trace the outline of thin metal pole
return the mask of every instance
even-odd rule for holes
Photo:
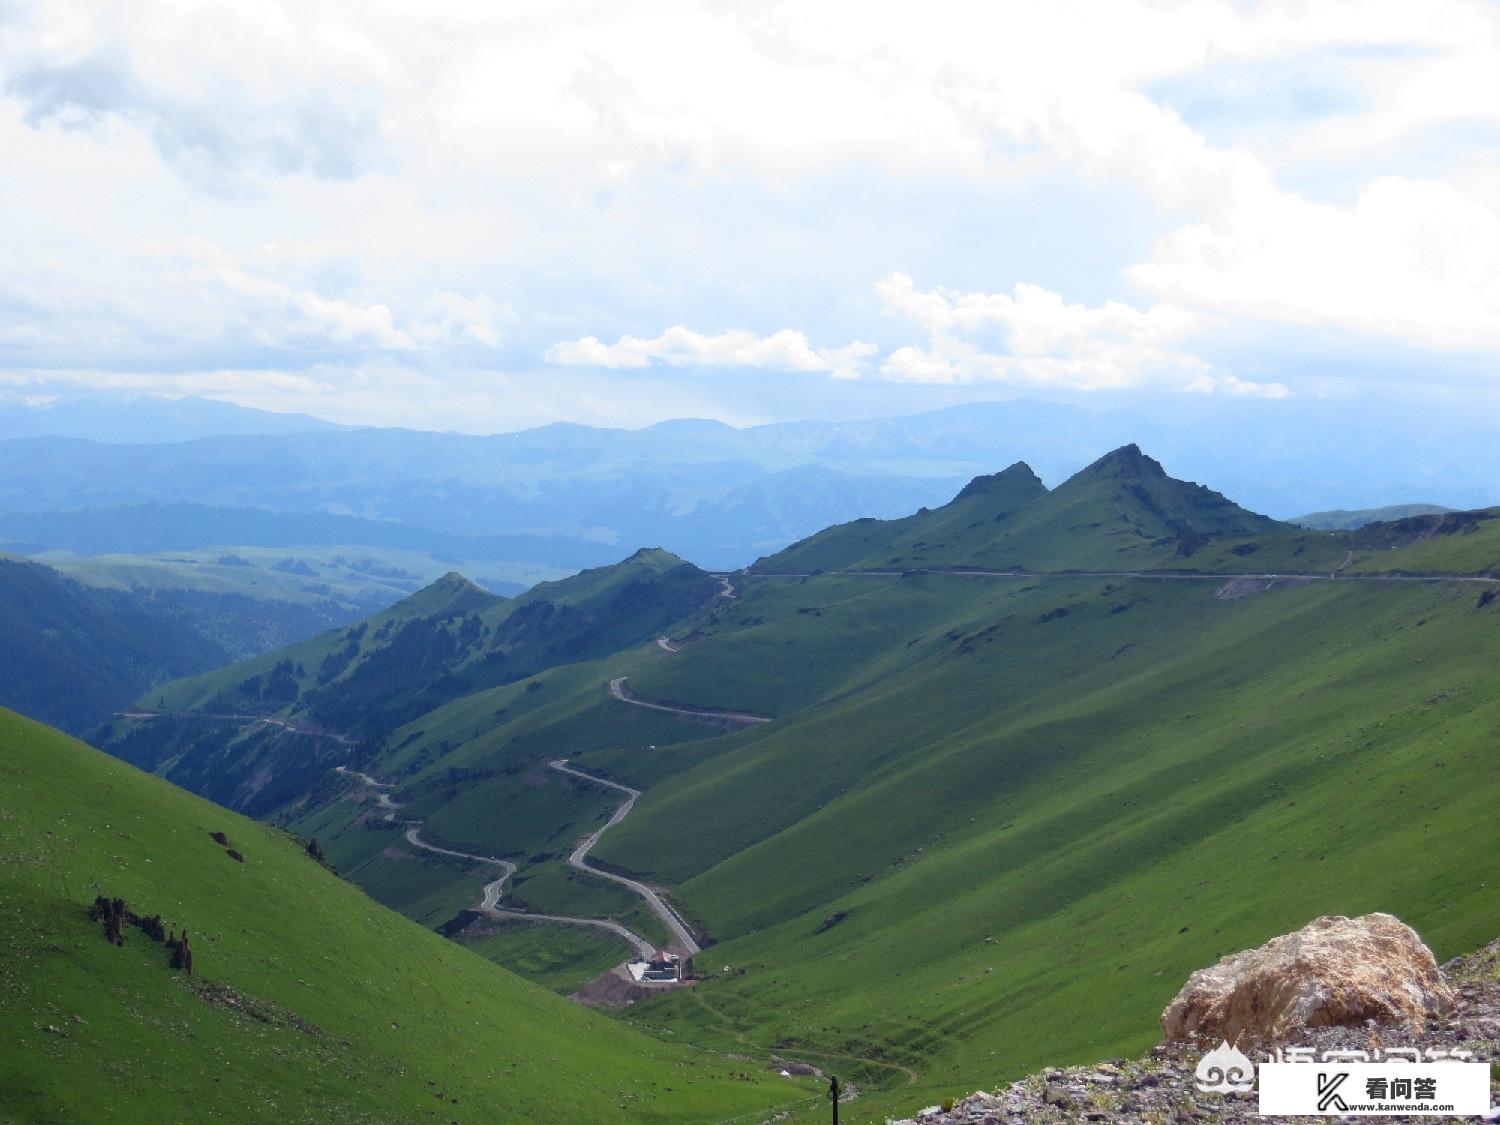
[[[839,1100],[840,1090],[837,1076],[830,1075],[829,1079],[830,1087],[828,1095],[832,1105],[832,1121],[833,1125],[839,1125]]]

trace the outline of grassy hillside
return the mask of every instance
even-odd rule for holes
[[[1333,536],[1297,530],[1244,509],[1207,487],[1170,478],[1157,462],[1131,444],[1104,456],[1048,493],[1025,465],[1017,465],[994,477],[977,479],[946,506],[896,521],[861,521],[826,531],[754,564],[759,573],[800,573],[846,569],[911,569],[969,567],[992,569],[1125,571],[1164,569],[1257,571],[1271,567],[1301,571],[1330,569],[1342,555]]]
[[[602,859],[673,884],[677,901],[719,941],[704,961],[727,971],[692,995],[655,1002],[647,1014],[685,1036],[800,1051],[814,1061],[865,1058],[865,1078],[900,1084],[903,1066],[932,1081],[1006,1077],[1041,1065],[1137,1050],[1155,1040],[1155,1016],[1192,969],[1326,912],[1393,911],[1414,924],[1444,957],[1474,947],[1500,929],[1500,890],[1482,873],[1500,838],[1485,811],[1500,775],[1493,739],[1500,699],[1482,670],[1500,656],[1500,620],[1472,587],[1322,583],[1221,602],[1213,584],[1133,580],[967,581],[933,575],[898,580],[811,579],[796,585],[796,601],[822,605],[823,646],[805,650],[806,614],[778,611],[788,587],[751,581],[740,611],[764,624],[710,636],[632,676],[640,692],[681,698],[708,684],[736,684],[741,667],[751,687],[714,698],[721,705],[757,704],[783,628],[783,676],[816,698],[772,724],[706,743],[697,762],[617,752],[583,756],[582,762],[648,787],[647,799],[598,849]],[[931,626],[924,637],[892,607],[926,603]]]
[[[1047,490],[1029,466],[1019,462],[996,474],[974,478],[952,501],[935,510],[924,509],[912,515],[890,520],[867,518],[826,529],[756,564],[758,570],[789,572],[848,569],[870,564],[870,559],[900,559],[901,552],[925,549],[929,540],[948,541],[975,527],[993,533],[995,523],[1025,504],[1046,494]]]
[[[1416,516],[1440,514],[1453,510],[1441,505],[1414,503],[1364,509],[1337,509],[1309,513],[1286,520],[1293,525],[1315,530],[1356,530],[1372,523],[1387,522]]]
[[[518,862],[514,899],[551,910],[641,919],[605,885],[560,867],[571,843],[607,819],[619,796],[546,768],[557,756],[646,791],[638,806],[595,850],[600,860],[659,884],[700,928],[710,981],[629,1010],[676,1037],[762,1057],[778,1054],[830,1066],[866,1089],[847,1119],[876,1122],[919,1087],[959,1093],[1046,1065],[1141,1049],[1157,1034],[1155,1015],[1191,970],[1327,912],[1395,911],[1446,956],[1500,932],[1500,891],[1481,873],[1499,842],[1487,811],[1500,771],[1493,740],[1500,700],[1485,671],[1500,657],[1500,604],[1489,581],[1400,581],[1400,573],[1481,574],[1495,570],[1500,523],[1481,511],[1373,526],[1351,534],[1299,530],[1250,514],[1127,447],[1045,494],[1019,466],[980,481],[949,505],[896,522],[838,527],[735,579],[734,590],[691,609],[512,682],[457,694],[361,746],[362,761],[436,840]],[[482,879],[453,865],[412,875],[414,859],[371,814],[371,794],[329,775],[275,812],[320,835],[376,894],[430,925]],[[568,933],[476,935],[476,948],[561,990],[572,987],[610,955]],[[736,731],[612,699],[607,685],[624,675],[637,698],[767,715],[773,721]],[[1309,578],[1210,578],[1301,571]]]
[[[90,591],[47,567],[0,555],[0,703],[78,732],[104,719],[153,684],[213,667],[231,658],[170,606],[153,598]]]
[[[1222,601],[1219,581],[969,578],[935,575],[748,579],[738,598],[694,619],[695,641],[674,655],[652,646],[543,676],[541,689],[451,705],[427,718],[452,746],[442,764],[419,764],[398,792],[449,840],[503,850],[533,872],[546,854],[607,815],[535,767],[555,753],[648,791],[635,813],[599,846],[601,859],[658,880],[717,943],[700,960],[714,978],[688,993],[631,1010],[680,1037],[741,1051],[805,1058],[862,1081],[868,1095],[845,1116],[862,1122],[902,1103],[908,1070],[924,1084],[993,1082],[1039,1065],[1137,1050],[1154,1040],[1156,1014],[1192,969],[1328,911],[1391,910],[1413,922],[1442,955],[1464,951],[1500,930],[1500,893],[1479,873],[1499,842],[1484,811],[1500,771],[1489,733],[1500,719],[1500,698],[1478,670],[1500,655],[1499,607],[1465,584],[1299,583]],[[609,673],[626,672],[641,695],[777,713],[776,723],[728,735],[608,699]],[[589,958],[554,941],[490,943],[484,952],[566,988]],[[570,905],[605,914],[598,899]]]
[[[263,814],[300,795],[328,766],[380,745],[391,733],[453,700],[524,679],[553,666],[589,659],[649,638],[714,597],[719,585],[710,575],[662,550],[642,550],[622,562],[537,586],[514,600],[491,595],[455,572],[363,622],[201,677],[170,685],[140,700],[155,716],[117,721],[97,732],[96,740],[116,754],[232,806]]]
[[[311,860],[296,842],[274,829],[246,820],[12,713],[0,712],[0,1033],[0,1119],[34,1122],[92,1121],[483,1122],[676,1121],[698,1123],[771,1113],[776,1104],[808,1095],[768,1073],[656,1041],[529,985],[375,904]],[[169,929],[189,929],[194,955],[193,976],[170,970],[166,948],[131,928],[121,948],[108,943],[86,910],[97,894],[123,897],[137,914],[161,914]],[[243,863],[210,836],[223,832]]]
[[[565,577],[570,571],[536,565],[496,561],[440,559],[423,552],[354,545],[263,547],[230,544],[175,551],[136,554],[118,553],[82,556],[66,552],[46,552],[30,556],[96,588],[226,594],[346,612],[333,626],[373,614],[456,569],[474,576],[477,585],[511,597],[539,581]]]

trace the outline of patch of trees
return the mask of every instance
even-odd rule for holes
[[[335,679],[345,671],[359,654],[362,640],[368,629],[368,623],[362,622],[357,626],[350,629],[345,633],[345,646],[327,654],[321,662],[317,675],[317,684],[325,685]],[[377,640],[385,634],[385,626],[376,636]]]
[[[0,680],[0,704],[77,734],[104,720],[156,684],[172,678],[203,672],[227,662],[225,651],[152,596],[86,588],[46,566],[0,558],[0,667],[7,672]]]
[[[289,659],[282,659],[269,672],[247,678],[238,686],[238,692],[246,701],[272,704],[278,707],[295,701],[300,693],[300,682],[305,676],[305,670],[300,662],[294,665]]]
[[[112,754],[142,769],[153,772],[165,761],[184,754],[199,746],[221,746],[230,743],[239,724],[236,720],[213,720],[189,714],[167,714],[145,721],[119,721],[112,725],[107,724],[89,734],[88,740],[95,745],[105,748]]]
[[[239,593],[181,589],[92,592],[102,599],[122,603],[145,603],[154,614],[173,623],[173,627],[190,633],[215,649],[215,660],[198,671],[247,659],[305,639],[332,628],[341,627],[386,607],[391,599],[375,592],[351,598],[323,595],[317,602],[294,602]]]
[[[385,734],[472,687],[458,671],[482,631],[482,624],[475,615],[467,615],[455,624],[452,616],[437,615],[409,620],[397,627],[385,643],[365,651],[346,676],[335,685],[317,693],[308,709],[311,716],[330,729],[371,736]]]

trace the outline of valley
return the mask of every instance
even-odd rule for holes
[[[1050,492],[1008,469],[927,514],[834,527],[723,581],[658,551],[501,601],[452,576],[350,631],[160,691],[170,716],[100,729],[105,746],[188,784],[269,773],[296,783],[253,791],[234,781],[221,797],[320,841],[331,862],[380,900],[563,995],[618,964],[627,941],[695,950],[696,984],[673,994],[635,997],[619,1016],[668,1040],[834,1068],[861,1091],[849,1119],[875,1121],[907,1104],[903,1089],[967,1091],[1040,1065],[1140,1051],[1155,1034],[1150,1016],[1191,967],[1322,912],[1387,909],[1411,921],[1446,956],[1488,940],[1500,894],[1479,872],[1494,841],[1485,808],[1500,766],[1487,739],[1500,701],[1471,670],[1498,646],[1491,590],[1500,574],[1500,520],[1429,515],[1352,532],[1312,532],[1252,516],[1206,490],[1176,482],[1134,448],[1119,451]],[[262,723],[222,724],[228,699],[288,724],[323,723],[352,742],[322,743]],[[335,718],[380,684],[353,727]],[[269,696],[265,676],[280,667],[286,687]]]
[[[0,1125],[1238,1125],[1365,1115],[1500,1121],[1500,86],[1500,0],[1012,3],[669,2],[478,4],[0,0],[0,619]]]
[[[0,1060],[5,1115],[28,1121],[121,1119],[488,1122],[523,1114],[541,1120],[705,1122],[768,1114],[815,1091],[705,1053],[657,1041],[501,972],[466,950],[378,905],[310,858],[301,841],[185,793],[27,719],[0,710],[0,997],[0,1024],[8,1045]],[[190,973],[171,969],[159,945],[132,926],[119,947],[107,941],[85,908],[96,895],[117,896],[137,912],[158,913],[176,930],[190,930],[195,954]]]

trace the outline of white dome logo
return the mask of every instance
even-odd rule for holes
[[[1251,1059],[1222,1040],[1220,1046],[1203,1056],[1195,1069],[1195,1084],[1201,1092],[1243,1093],[1250,1091],[1255,1079],[1255,1069]]]

